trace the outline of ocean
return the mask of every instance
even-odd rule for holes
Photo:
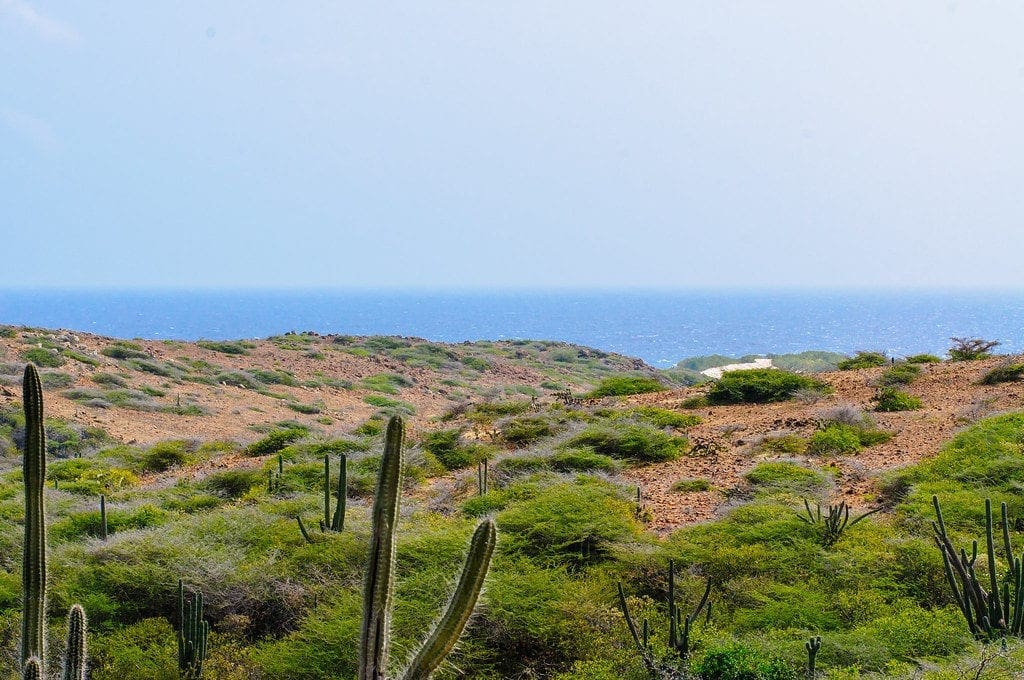
[[[183,340],[260,338],[289,331],[362,335],[379,334],[413,336],[448,342],[526,338],[568,341],[641,358],[654,366],[667,367],[686,357],[714,353],[734,356],[763,353],[787,353],[813,349],[845,352],[879,350],[895,356],[926,352],[943,355],[953,335],[1002,340],[1001,352],[1024,352],[1024,292],[772,291],[389,291],[291,290],[105,291],[10,290],[0,292],[0,323],[70,329],[123,338],[179,339]]]

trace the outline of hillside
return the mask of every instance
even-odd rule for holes
[[[409,425],[398,561],[396,648],[407,650],[437,614],[478,517],[496,518],[499,546],[477,614],[440,678],[554,678],[558,680],[639,680],[648,677],[615,601],[616,583],[623,583],[636,615],[650,620],[655,653],[665,657],[665,567],[673,559],[680,607],[692,606],[709,580],[714,614],[694,628],[690,658],[679,664],[700,680],[797,680],[808,635],[824,637],[818,669],[827,678],[946,678],[961,668],[1011,677],[1024,668],[1024,649],[1013,644],[993,655],[973,641],[945,583],[942,562],[930,536],[931,494],[940,495],[957,545],[983,534],[983,498],[1005,501],[1012,517],[1024,518],[1024,416],[1024,386],[1015,367],[1005,382],[982,384],[981,379],[1009,358],[896,364],[807,375],[768,370],[689,387],[671,386],[672,371],[700,369],[705,357],[662,373],[635,359],[562,343],[525,341],[442,344],[419,339],[288,334],[264,340],[192,343],[111,339],[76,332],[0,327],[0,515],[8,519],[0,528],[0,675],[13,668],[20,613],[21,475],[20,373],[27,359],[42,366],[49,445],[51,596],[55,626],[70,602],[83,602],[92,622],[92,678],[175,678],[174,594],[178,577],[205,596],[213,633],[206,678],[351,678],[371,502],[386,416],[401,414]],[[337,466],[341,453],[348,458],[346,529],[302,538],[294,518],[323,518],[323,459]],[[798,518],[805,501],[879,512],[825,541],[821,526]],[[783,380],[788,386],[765,403],[725,403],[738,394],[768,393]],[[894,411],[876,410],[885,384],[901,392]],[[100,538],[99,494],[105,495],[111,536]],[[805,360],[835,362],[835,356],[809,352]],[[594,389],[623,396],[587,397]]]

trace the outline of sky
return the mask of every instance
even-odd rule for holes
[[[1022,287],[1020,260],[1024,245],[1024,11],[1022,3],[912,2],[532,2],[70,3],[0,0],[0,186],[1,288],[281,288],[615,288]]]

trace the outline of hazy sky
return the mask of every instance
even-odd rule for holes
[[[0,0],[0,286],[521,286],[1014,286],[1024,284],[1024,7],[1021,3],[863,2],[528,2],[65,3]]]

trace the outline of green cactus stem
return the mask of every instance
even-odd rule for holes
[[[394,585],[396,528],[401,498],[404,424],[396,415],[389,421],[385,437],[385,444],[372,512],[372,530],[364,592],[363,615],[360,638],[358,680],[386,680],[390,640],[390,622]],[[475,530],[461,575],[445,611],[401,675],[401,680],[427,680],[455,646],[474,609],[483,587],[496,541],[496,529],[493,521],[487,518]]]
[[[402,442],[404,435],[404,422],[394,415],[387,425],[385,444],[372,512],[372,531],[363,600],[363,615],[360,638],[359,680],[383,680],[387,665],[394,572],[396,527],[401,495],[401,482],[403,461]]]
[[[101,539],[105,541],[108,536],[108,529],[106,509],[105,496],[101,494],[100,499],[100,512],[101,534]]]
[[[45,441],[42,388],[38,373],[33,365],[29,364],[25,369],[23,385],[23,402],[26,426],[23,469],[25,496],[25,515],[22,576],[23,608],[21,659],[27,670],[30,657],[37,657],[40,674],[45,673],[46,587],[46,533],[43,489],[46,473]]]
[[[40,659],[37,657],[31,657],[25,661],[22,673],[22,680],[43,680],[44,676],[42,670],[42,665]]]
[[[67,620],[67,630],[66,653],[62,680],[86,680],[87,638],[87,622],[84,610],[80,605],[76,604],[70,608]]]
[[[821,647],[821,636],[810,637],[805,644],[805,648],[808,654],[808,661],[806,675],[807,680],[815,680],[816,676],[816,657]]]
[[[202,677],[204,663],[207,653],[209,625],[203,618],[203,597],[201,592],[197,592],[192,600],[187,599],[183,583],[179,579],[178,590],[178,619],[179,623],[178,642],[178,663],[180,676],[186,680],[195,680]]]
[[[493,520],[487,518],[479,525],[474,533],[460,579],[446,610],[405,672],[401,676],[402,680],[427,680],[431,674],[443,661],[455,645],[473,611],[482,589],[496,541],[496,529]]]
[[[850,508],[843,499],[838,505],[829,504],[825,515],[823,515],[821,505],[816,503],[816,510],[812,511],[808,498],[804,498],[804,504],[806,511],[806,517],[797,511],[797,517],[805,523],[821,527],[821,540],[823,547],[830,548],[840,539],[847,526],[851,526],[880,511],[881,507],[866,512],[856,517],[850,522]]]
[[[331,530],[337,532],[343,531],[345,518],[347,498],[347,456],[341,453],[339,467],[339,474],[337,488],[337,502],[333,516],[331,520]]]
[[[301,534],[306,541],[311,544],[314,543],[306,528],[302,520],[301,516],[296,516],[296,518],[299,528]]]

